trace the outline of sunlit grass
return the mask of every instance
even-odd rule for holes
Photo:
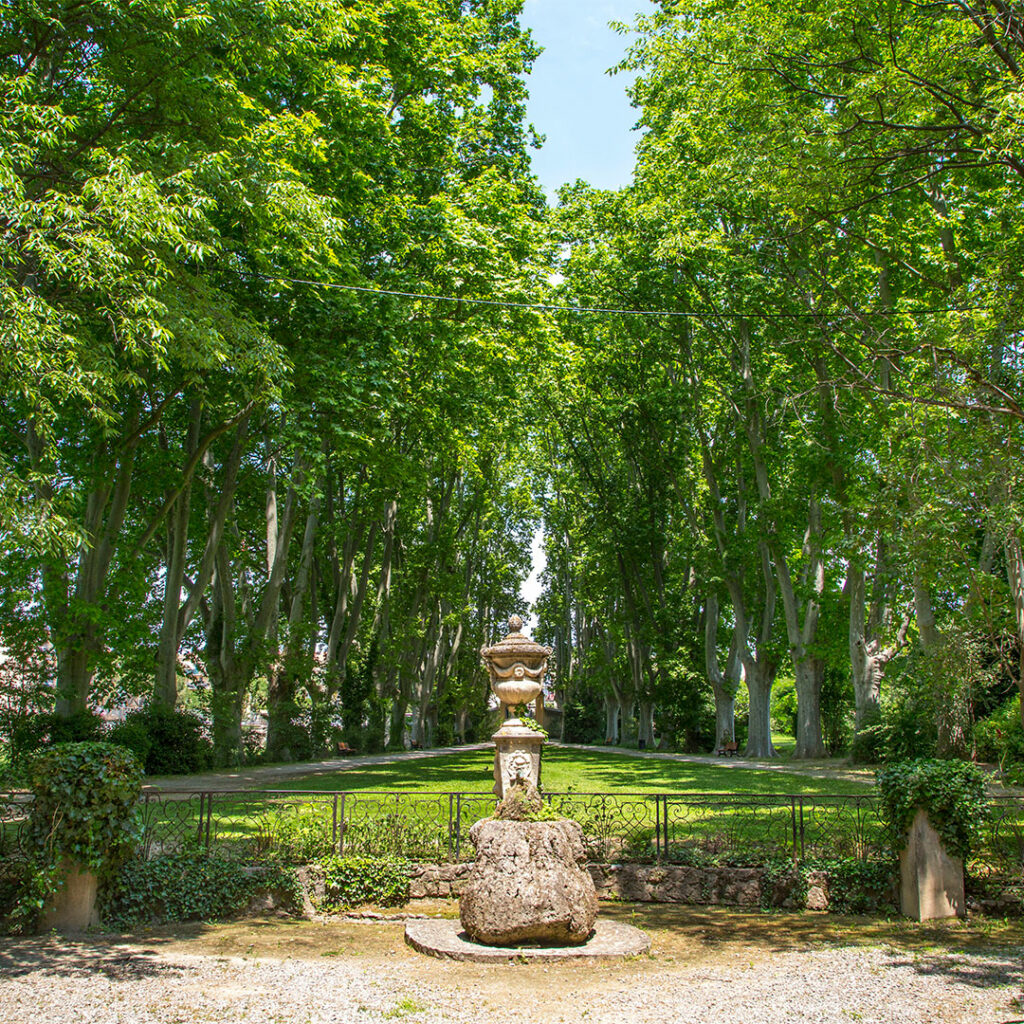
[[[721,763],[687,762],[655,758],[638,758],[623,754],[548,746],[543,750],[542,787],[549,792],[666,793],[854,794],[870,792],[874,787],[869,779],[858,781],[831,775],[808,775],[757,768],[740,767],[723,759]],[[273,788],[347,791],[370,790],[398,790],[416,792],[489,792],[493,785],[493,753],[489,750],[476,750],[433,758],[353,767],[342,771],[316,774],[277,783]]]

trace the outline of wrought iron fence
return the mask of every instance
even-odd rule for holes
[[[299,864],[331,852],[378,855],[394,854],[417,860],[454,861],[473,859],[468,830],[475,821],[494,812],[495,797],[481,793],[366,791],[245,791],[187,794],[146,793],[142,802],[146,855],[195,847],[256,861],[270,854]],[[876,799],[869,797],[752,796],[731,794],[655,794],[549,793],[545,797],[555,811],[582,824],[590,860],[751,863],[784,857],[801,860],[842,856],[865,858],[882,855],[885,845]]]
[[[496,798],[486,793],[363,791],[241,790],[177,794],[147,791],[140,800],[144,856],[194,849],[255,862],[271,856],[293,863],[305,863],[332,852],[373,855],[400,855],[410,859],[436,862],[470,860],[474,855],[468,832],[474,822],[493,813]],[[554,811],[581,823],[591,861],[757,864],[782,857],[803,861],[851,857],[869,860],[887,856],[891,847],[875,796],[598,793],[545,793]],[[1024,799],[1017,797],[993,797],[981,845],[967,866],[970,877],[1003,885],[1024,885]],[[22,851],[30,798],[23,794],[0,794],[0,858],[12,858]]]
[[[0,863],[10,863],[22,857],[26,848],[25,835],[31,803],[31,798],[27,793],[0,793]]]

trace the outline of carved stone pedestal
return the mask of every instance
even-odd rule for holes
[[[511,719],[493,737],[496,745],[494,767],[495,785],[493,791],[500,799],[504,799],[509,789],[518,781],[527,782],[539,789],[543,735]]]

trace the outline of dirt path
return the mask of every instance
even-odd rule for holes
[[[247,767],[186,776],[152,777],[146,780],[147,788],[167,792],[218,792],[250,788],[273,788],[274,783],[306,776],[341,772],[368,766],[388,764],[403,761],[420,760],[484,749],[492,745],[481,743],[428,749],[393,752],[371,755],[350,755],[323,761]]]

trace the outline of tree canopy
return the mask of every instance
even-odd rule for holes
[[[1024,23],[1015,9],[957,0],[922,6],[896,0],[780,7],[765,0],[667,0],[623,30],[641,134],[633,182],[614,192],[570,182],[550,211],[531,172],[526,77],[539,49],[519,23],[520,0],[290,2],[17,4],[0,15],[0,382],[0,640],[24,671],[11,716],[52,710],[63,722],[140,696],[152,708],[195,707],[206,717],[219,761],[242,758],[247,708],[266,711],[266,755],[278,760],[327,752],[342,738],[361,748],[485,734],[487,686],[475,652],[522,602],[532,536],[542,530],[547,560],[537,633],[555,647],[554,683],[566,735],[714,749],[740,737],[749,755],[772,757],[778,679],[792,680],[796,757],[818,758],[852,743],[858,755],[976,751],[976,722],[1004,709],[1024,680],[1024,561],[1016,452],[1024,423],[1021,69]]]

